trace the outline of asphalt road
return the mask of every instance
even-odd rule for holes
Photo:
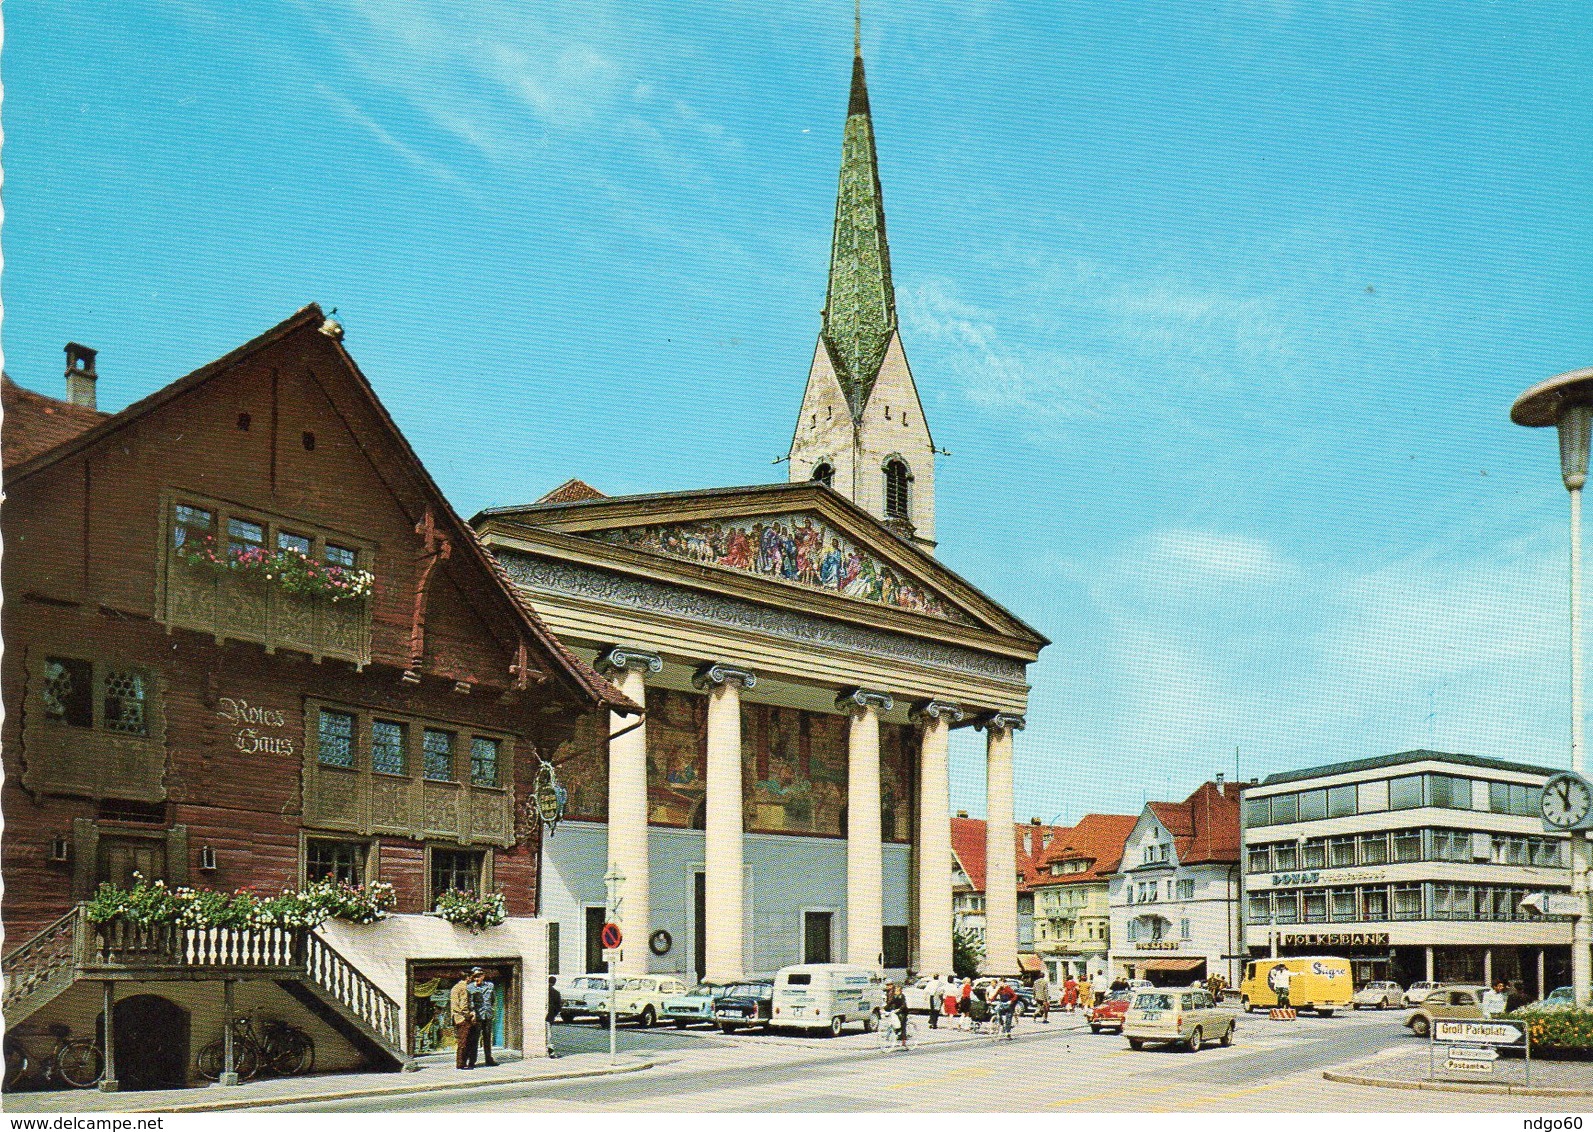
[[[634,1074],[537,1084],[509,1084],[461,1093],[418,1095],[384,1107],[414,1111],[566,1112],[829,1111],[1401,1111],[1514,1112],[1535,1107],[1527,1098],[1374,1089],[1324,1082],[1320,1070],[1415,1042],[1401,1026],[1402,1011],[1274,1022],[1261,1015],[1241,1017],[1238,1040],[1232,1048],[1209,1047],[1198,1054],[1156,1048],[1132,1052],[1116,1034],[1093,1035],[1064,1017],[1048,1028],[1026,1022],[1016,1041],[924,1044],[910,1051],[883,1052],[864,1034],[836,1040],[793,1036],[724,1036],[709,1032],[621,1029],[621,1051],[647,1050],[658,1066]],[[606,1049],[606,1030],[580,1023],[555,1027],[555,1046],[570,1052]],[[300,1111],[372,1111],[372,1101],[303,1106]],[[1589,1106],[1549,1102],[1557,1110]]]

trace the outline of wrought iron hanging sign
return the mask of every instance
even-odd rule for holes
[[[555,766],[539,753],[539,766],[532,794],[532,798],[538,819],[546,828],[547,836],[551,837],[565,814],[568,791],[558,782]]]

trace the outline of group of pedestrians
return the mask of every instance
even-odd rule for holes
[[[926,988],[929,1025],[931,1029],[938,1029],[941,1018],[946,1018],[948,1027],[978,1031],[988,1022],[1004,1013],[1009,1016],[1016,1011],[1018,993],[1009,980],[1001,979],[992,987],[976,985],[972,979],[947,979],[937,973],[929,979]]]
[[[492,1037],[496,1003],[496,987],[481,967],[473,967],[459,979],[450,991],[449,1008],[454,1030],[456,1069],[473,1069],[478,1066],[478,1054],[484,1054],[480,1064],[491,1067],[497,1064],[493,1056]]]

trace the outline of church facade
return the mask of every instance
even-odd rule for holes
[[[729,980],[799,962],[850,962],[888,970],[951,971],[953,872],[948,767],[949,730],[975,726],[985,730],[989,829],[1012,830],[1012,746],[1027,707],[1027,670],[1047,641],[934,558],[934,446],[897,329],[882,197],[861,52],[854,55],[826,308],[790,453],[789,483],[610,498],[575,480],[532,504],[485,510],[472,523],[525,597],[566,646],[598,666],[645,716],[591,717],[553,757],[568,791],[566,820],[544,844],[541,914],[557,924],[556,969],[566,974],[600,967],[607,873],[623,875],[617,918],[625,937],[621,970]],[[995,973],[1017,973],[1017,863],[1010,833],[990,843],[986,966]]]

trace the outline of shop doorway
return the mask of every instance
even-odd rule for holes
[[[416,1055],[453,1050],[456,1042],[450,1007],[450,994],[460,978],[473,967],[480,966],[494,986],[493,1048],[497,1050],[507,1046],[506,1036],[512,1034],[519,1040],[519,964],[512,960],[485,960],[410,962],[409,985],[412,1004],[410,1047]]]
[[[140,994],[115,1002],[114,1013],[115,1074],[122,1089],[127,1091],[180,1088],[186,1085],[189,1060],[190,1021],[188,1012],[170,1000],[158,995]]]
[[[605,923],[605,908],[601,906],[588,906],[585,910],[585,972],[596,973],[606,972],[608,965],[602,961],[603,946],[601,940],[602,929]]]
[[[804,911],[803,916],[803,947],[804,963],[832,963],[832,943],[833,913],[829,911]]]
[[[692,932],[694,956],[694,968],[698,982],[703,979],[706,969],[706,936],[705,931],[706,909],[706,892],[705,873],[697,871],[694,875],[693,890],[693,915]]]

